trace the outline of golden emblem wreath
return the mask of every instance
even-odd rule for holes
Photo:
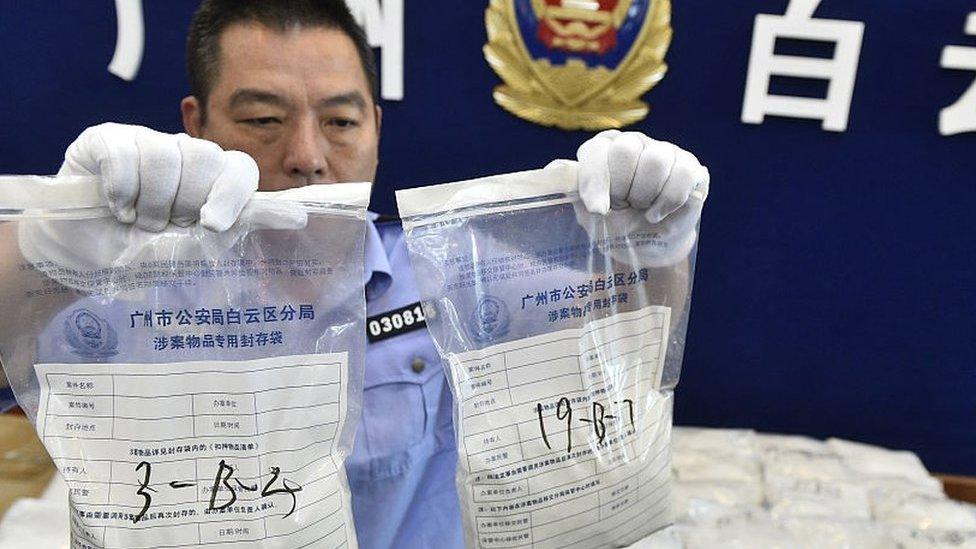
[[[649,114],[649,106],[639,99],[664,77],[667,67],[664,59],[671,42],[671,0],[652,0],[651,11],[632,49],[614,72],[603,67],[588,68],[583,61],[570,59],[564,66],[553,66],[546,60],[532,60],[519,33],[515,17],[514,0],[491,0],[485,16],[489,42],[484,46],[484,54],[489,64],[505,83],[496,87],[492,93],[496,103],[516,116],[541,125],[558,127],[567,130],[598,130],[622,127],[644,119]]]

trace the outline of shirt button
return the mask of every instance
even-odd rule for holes
[[[413,372],[419,374],[423,372],[426,368],[427,364],[423,359],[418,357],[419,358],[414,358],[411,364],[411,368]]]

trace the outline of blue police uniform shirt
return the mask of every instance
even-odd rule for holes
[[[365,548],[441,548],[464,547],[459,504],[455,483],[457,455],[453,427],[453,399],[437,351],[427,330],[423,328],[367,345],[362,416],[356,436],[354,451],[345,464],[352,495],[352,506],[359,545]],[[364,274],[368,317],[399,309],[420,300],[400,222],[374,222],[378,216],[371,214],[367,227]]]
[[[0,388],[0,413],[3,413],[15,407],[17,403],[16,403],[12,389],[9,387]]]

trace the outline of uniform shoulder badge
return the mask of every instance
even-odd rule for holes
[[[649,106],[639,99],[662,79],[667,69],[664,59],[671,41],[672,31],[670,24],[671,0],[491,0],[485,16],[489,42],[483,47],[487,61],[505,83],[496,87],[492,96],[499,105],[519,117],[540,124],[570,130],[578,129],[595,130],[623,127],[647,117]]]

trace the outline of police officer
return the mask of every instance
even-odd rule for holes
[[[378,103],[376,66],[364,34],[341,0],[204,0],[193,20],[188,41],[188,68],[192,94],[180,103],[186,134],[168,135],[141,127],[107,124],[86,129],[67,150],[60,175],[100,174],[112,211],[119,221],[150,231],[162,231],[171,223],[185,225],[199,221],[206,228],[222,232],[232,225],[254,190],[274,191],[310,185],[374,180],[383,112]],[[362,418],[347,469],[359,542],[362,547],[461,547],[463,543],[459,505],[454,485],[456,454],[452,421],[452,397],[428,332],[419,329],[368,345]],[[578,152],[581,197],[589,211],[605,215],[612,209],[633,208],[655,223],[687,210],[689,197],[696,187],[707,194],[708,174],[693,155],[670,144],[652,140],[641,134],[609,131],[586,142]],[[365,291],[368,317],[400,310],[419,301],[400,224],[370,216],[365,251]]]

